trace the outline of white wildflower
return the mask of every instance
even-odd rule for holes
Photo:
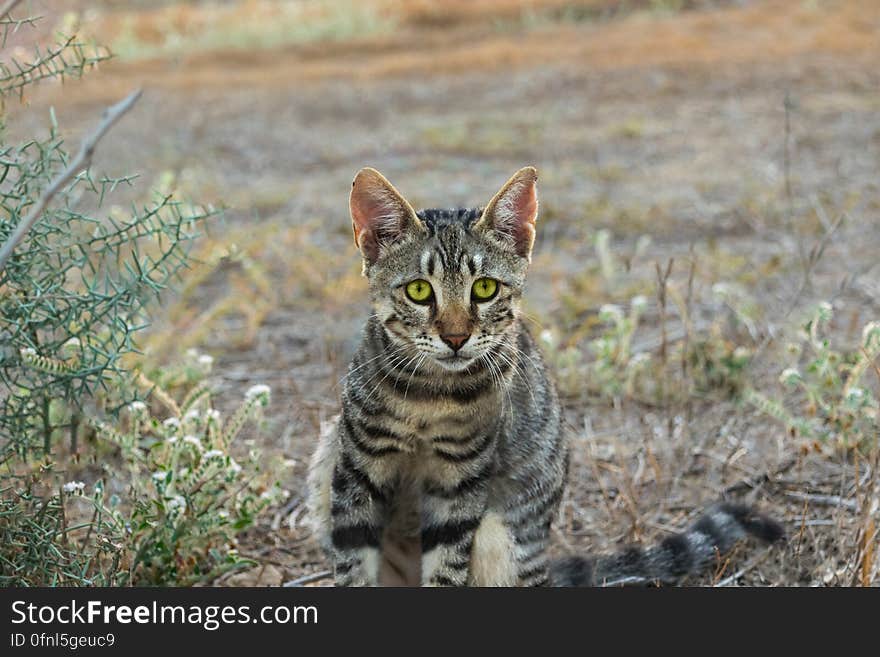
[[[786,368],[781,374],[779,378],[780,382],[786,385],[793,385],[802,379],[800,372],[795,368]]]
[[[848,390],[845,398],[847,403],[853,404],[857,404],[862,401],[865,397],[865,389],[858,387],[853,387]]]
[[[168,500],[167,507],[170,510],[175,510],[179,509],[181,512],[185,511],[187,506],[186,501],[184,497],[180,495],[176,495]]]
[[[295,467],[298,463],[299,462],[295,459],[290,458],[292,459],[285,459],[282,463],[283,467],[287,468],[291,468]]]
[[[617,304],[605,304],[599,308],[599,318],[604,321],[609,321],[622,319],[623,315],[622,309]]]
[[[66,358],[71,358],[76,356],[79,351],[81,347],[80,339],[73,337],[66,341],[62,346],[62,351]]]
[[[197,450],[202,451],[203,447],[201,442],[199,438],[193,435],[187,435],[183,437],[183,442],[194,446]]]
[[[270,393],[270,387],[264,384],[257,384],[248,389],[245,396],[248,401],[255,399],[257,399],[260,404],[264,406],[268,404]]]
[[[206,420],[210,423],[219,424],[221,420],[221,415],[219,411],[215,409],[208,409],[205,414]]]
[[[748,348],[740,346],[735,349],[733,353],[734,357],[739,360],[743,360],[747,359],[752,355]]]
[[[175,417],[170,417],[163,421],[163,427],[170,429],[175,429],[179,428],[181,423],[179,419]]]
[[[198,357],[197,361],[200,367],[205,371],[210,371],[214,361],[213,357],[207,354],[203,354]]]
[[[867,348],[871,348],[875,342],[880,343],[880,322],[874,321],[866,324],[863,329],[862,336],[862,344]]]
[[[142,401],[132,401],[128,406],[128,410],[133,414],[141,414],[146,412],[147,408],[146,404]]]
[[[163,471],[157,471],[152,474],[152,478],[156,483],[165,481],[167,476],[167,472]]]
[[[20,351],[21,355],[24,355],[35,356],[37,353],[35,349],[31,347],[24,347],[26,348],[21,348]]]
[[[64,492],[69,494],[78,493],[82,493],[85,487],[85,483],[77,481],[72,481],[64,484],[62,488]]]
[[[268,395],[270,392],[270,387],[264,384],[256,384],[248,389],[246,393],[246,398],[250,399],[262,395]]]
[[[545,329],[540,332],[539,337],[540,341],[549,347],[553,346],[555,341],[552,333],[549,329]]]
[[[184,419],[185,422],[190,421],[195,421],[199,419],[200,414],[198,409],[191,409],[185,414]]]
[[[716,283],[712,286],[712,291],[713,295],[723,298],[730,295],[732,291],[730,285],[725,283],[720,282]]]
[[[632,307],[640,311],[647,307],[647,298],[643,295],[638,295],[632,298],[631,303]]]
[[[176,436],[172,436],[168,438],[166,442],[172,445],[178,442],[178,437]]]
[[[230,458],[229,465],[229,471],[236,475],[241,472],[242,468],[235,460]]]
[[[203,454],[203,459],[208,460],[216,458],[223,458],[225,455],[223,451],[217,449],[213,449],[208,451]]]

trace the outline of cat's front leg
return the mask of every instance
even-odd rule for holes
[[[478,473],[464,479],[456,485],[447,487],[434,485],[426,486],[423,496],[423,516],[421,537],[422,547],[422,584],[428,586],[464,586],[468,583],[472,549],[476,532],[486,512],[488,474]]]
[[[380,560],[380,543],[389,501],[390,491],[374,483],[365,470],[344,452],[334,468],[331,496],[331,541],[336,586],[377,586]]]

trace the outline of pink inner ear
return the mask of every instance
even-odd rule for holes
[[[537,192],[535,182],[530,182],[525,185],[520,186],[515,195],[513,203],[513,211],[517,218],[517,224],[533,224],[536,222],[537,208]]]
[[[379,258],[381,245],[391,244],[398,240],[406,227],[408,215],[411,211],[405,203],[382,177],[378,172],[366,169],[359,172],[354,181],[350,198],[350,208],[356,242],[366,258],[372,262]]]
[[[354,189],[351,196],[351,211],[353,222],[359,231],[374,231],[377,227],[377,217],[382,214],[381,210],[382,204],[376,197],[375,194],[364,190]]]
[[[379,255],[379,240],[381,232],[379,217],[386,213],[382,211],[383,204],[372,191],[354,188],[352,192],[350,206],[356,242],[368,260],[375,261]]]
[[[513,240],[518,254],[523,257],[528,257],[531,250],[538,207],[537,188],[534,181],[511,185],[499,200],[494,210],[495,228],[501,232],[509,235]]]

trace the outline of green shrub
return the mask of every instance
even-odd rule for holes
[[[225,424],[212,406],[206,377],[209,357],[197,357],[154,371],[155,385],[140,372],[148,367],[138,352],[137,334],[147,326],[150,307],[190,263],[189,248],[213,210],[181,202],[164,193],[126,210],[113,202],[135,176],[97,178],[86,168],[64,184],[0,272],[0,586],[190,584],[249,563],[235,551],[236,536],[283,493],[263,471],[259,453],[252,450],[238,464],[229,449],[242,427],[268,403],[268,388],[256,386]],[[47,136],[8,144],[5,129],[0,130],[0,243],[5,245],[16,228],[71,159],[52,114]],[[77,76],[107,54],[67,37],[24,67],[11,60],[0,66],[0,95],[22,95],[27,86],[42,78]],[[34,21],[0,19],[2,29]],[[179,405],[172,396],[181,389],[188,392]],[[164,418],[150,408],[165,405]]]
[[[115,517],[123,524],[128,552],[124,561],[127,568],[123,583],[185,585],[209,580],[231,569],[252,563],[239,557],[235,548],[236,534],[251,527],[264,508],[286,495],[268,473],[263,475],[260,453],[252,448],[240,465],[231,454],[230,447],[246,422],[256,417],[269,401],[269,388],[258,384],[248,390],[242,403],[225,423],[210,402],[209,388],[202,382],[193,388],[178,407],[180,411],[161,420],[153,415],[146,404],[136,401],[127,406],[127,431],[121,432],[107,424],[96,422],[97,436],[119,447],[131,478],[127,511],[115,512]]]
[[[733,284],[716,284],[712,290],[715,303],[727,309],[708,326],[697,331],[691,318],[691,287],[696,264],[692,256],[687,287],[680,290],[669,278],[674,263],[670,262],[665,276],[659,263],[653,263],[656,278],[645,277],[645,267],[637,268],[650,245],[650,238],[643,236],[636,241],[630,254],[618,254],[612,247],[612,234],[606,230],[599,230],[594,239],[597,267],[569,282],[573,289],[565,300],[574,319],[566,340],[558,340],[552,330],[541,333],[543,346],[555,370],[561,394],[575,398],[585,393],[596,400],[616,404],[628,399],[654,406],[667,407],[695,398],[738,398],[743,390],[753,351],[739,344],[734,334],[744,327],[752,335],[756,334],[755,303],[744,290]],[[630,298],[628,303],[606,303],[594,312],[590,307],[594,297],[617,300]],[[645,321],[652,311],[656,316],[661,329]],[[650,300],[645,294],[653,288],[654,296]]]
[[[854,349],[840,351],[834,348],[823,332],[834,315],[831,303],[821,303],[803,327],[798,340],[788,345],[787,351],[791,360],[790,366],[782,371],[779,380],[792,393],[787,397],[769,397],[749,388],[746,399],[762,412],[780,421],[793,433],[805,439],[842,449],[868,448],[877,444],[880,427],[880,407],[877,396],[877,381],[871,382],[875,375],[880,380],[876,363],[880,355],[880,321],[869,322],[863,328],[860,344]]]
[[[269,389],[259,384],[248,390],[240,406],[225,422],[211,404],[210,389],[203,379],[194,385],[178,406],[165,391],[153,386],[153,403],[130,402],[115,421],[87,418],[98,441],[94,449],[102,453],[103,469],[92,484],[67,478],[52,459],[41,460],[21,479],[25,486],[5,488],[0,503],[0,586],[64,585],[186,585],[210,580],[230,570],[253,564],[236,553],[236,535],[252,526],[261,512],[286,495],[270,472],[264,472],[260,452],[250,449],[240,464],[233,456],[230,448],[246,422],[254,420],[269,401]],[[150,409],[157,405],[167,408],[164,419]]]

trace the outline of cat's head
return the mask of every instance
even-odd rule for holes
[[[364,258],[364,272],[368,279],[374,315],[384,328],[399,354],[413,358],[419,355],[421,365],[449,371],[464,370],[509,337],[519,312],[520,300],[533,245],[538,205],[535,168],[527,167],[516,172],[483,209],[461,210],[424,210],[416,212],[387,179],[374,169],[364,168],[354,177],[350,205],[355,241]]]

